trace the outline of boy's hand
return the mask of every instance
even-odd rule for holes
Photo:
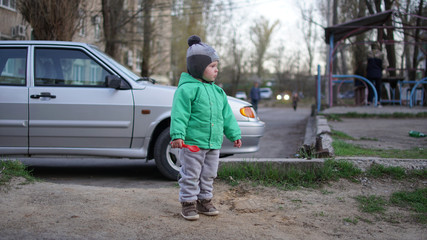
[[[241,139],[237,139],[239,140],[234,141],[234,147],[239,148],[242,146],[242,142]]]
[[[185,142],[181,139],[176,139],[174,140],[170,143],[172,148],[182,148],[182,144]]]

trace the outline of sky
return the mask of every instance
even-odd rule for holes
[[[302,55],[307,54],[304,40],[304,36],[301,30],[300,26],[303,21],[298,3],[304,2],[305,5],[315,4],[318,0],[303,0],[305,1],[297,0],[235,0],[236,4],[241,7],[234,10],[237,15],[241,14],[245,20],[243,26],[248,29],[251,24],[253,24],[253,20],[257,19],[262,16],[268,19],[272,25],[275,20],[280,20],[280,27],[275,32],[273,36],[273,40],[271,44],[270,51],[282,44],[285,46],[285,51],[288,51],[290,55],[294,52],[300,51]],[[319,43],[323,43],[323,29],[319,27],[316,27],[319,34]],[[319,55],[314,63],[316,65],[324,60],[319,58],[323,56]],[[313,68],[317,68],[314,65]]]

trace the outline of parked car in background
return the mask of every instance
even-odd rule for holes
[[[261,99],[271,99],[273,94],[272,90],[269,88],[260,88],[260,93]]]
[[[172,101],[176,87],[156,85],[148,78],[141,78],[121,65],[94,46],[82,43],[51,41],[0,41],[0,156],[11,156],[39,157],[48,155],[65,158],[71,162],[73,156],[84,157],[102,156],[120,159],[141,159],[154,160],[160,172],[170,179],[177,179],[180,163],[178,157],[178,149],[171,149],[169,130]],[[230,141],[225,140],[221,150],[222,156],[244,153],[256,152],[259,147],[259,141],[264,131],[264,123],[259,120],[251,105],[244,101],[229,97],[229,102],[241,129],[243,146],[235,149]]]
[[[245,92],[241,91],[237,91],[235,97],[239,99],[246,100],[247,100],[247,96]]]

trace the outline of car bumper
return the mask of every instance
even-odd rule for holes
[[[225,136],[223,143],[220,153],[222,155],[230,155],[242,153],[251,153],[259,151],[259,143],[260,139],[264,134],[265,123],[260,121],[254,122],[238,122],[238,123],[242,133],[242,144],[241,148],[234,148],[233,143],[228,140]]]

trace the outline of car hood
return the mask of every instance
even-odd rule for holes
[[[174,94],[177,88],[174,86],[170,86],[158,85],[145,82],[143,83],[139,83],[140,87],[134,88],[136,100],[138,101],[135,102],[140,103],[149,100],[154,105],[160,105],[166,107],[172,107],[173,99]],[[229,104],[236,117],[236,120],[241,121],[248,121],[249,119],[245,117],[240,114],[240,109],[244,107],[252,107],[251,103],[229,96],[227,96]]]

